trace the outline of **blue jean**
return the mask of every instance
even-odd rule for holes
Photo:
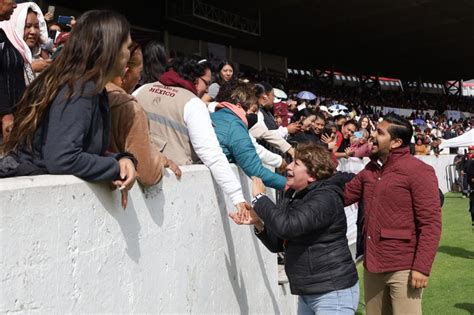
[[[327,293],[310,295],[299,295],[297,315],[308,315],[312,314],[323,315],[334,315],[339,314],[344,315],[349,314],[353,315],[357,310],[359,299],[359,283],[357,282],[354,286],[346,289],[332,291]]]

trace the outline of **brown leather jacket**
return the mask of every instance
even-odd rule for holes
[[[110,144],[110,150],[114,152],[128,152],[133,154],[138,162],[137,171],[138,175],[137,179],[143,186],[150,186],[159,182],[163,175],[167,159],[150,140],[148,121],[146,113],[133,96],[128,94],[118,86],[112,83],[107,83],[106,88],[108,93],[110,108],[112,119],[112,134]]]

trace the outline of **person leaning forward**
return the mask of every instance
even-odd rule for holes
[[[433,168],[425,163],[410,155],[409,146],[412,135],[412,126],[407,120],[394,114],[385,116],[375,132],[372,153],[372,161],[350,182],[345,185],[345,204],[349,205],[362,200],[365,206],[364,239],[364,278],[366,314],[422,314],[421,299],[423,289],[427,287],[428,279],[441,236],[441,211],[437,179]]]
[[[208,167],[216,181],[222,189],[230,198],[240,213],[244,213],[250,206],[244,199],[241,186],[233,172],[220,146],[212,124],[208,110],[204,102],[200,99],[207,90],[211,79],[211,64],[205,60],[198,61],[191,58],[175,58],[172,67],[161,76],[159,81],[144,85],[137,90],[133,94],[146,111],[149,119],[151,140],[168,157],[180,165],[198,164],[200,161]]]

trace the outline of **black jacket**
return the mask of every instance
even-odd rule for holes
[[[346,236],[347,226],[343,200],[343,191],[341,187],[348,180],[349,174],[345,173],[338,173],[327,180],[317,181],[311,184],[305,189],[297,193],[290,188],[278,208],[266,195],[259,199],[254,206],[255,210],[264,222],[265,229],[257,236],[270,251],[275,252],[286,251],[286,263],[285,268],[289,280],[291,292],[296,295],[317,294],[353,287],[358,280],[356,268],[349,249]],[[284,247],[284,240],[288,240]]]
[[[22,96],[25,89],[24,68],[24,62],[21,55],[9,40],[3,30],[0,28],[0,117],[7,114],[12,114],[14,111],[14,107]]]
[[[324,147],[327,148],[327,144],[321,141],[320,136],[314,133],[314,131],[304,131],[306,132],[301,132],[294,135],[289,138],[288,140],[291,144],[296,143],[296,144],[303,143],[310,143],[319,145]]]
[[[61,88],[38,127],[35,133],[32,145],[33,152],[24,148],[19,150],[18,155],[21,163],[31,163],[44,173],[57,174],[67,174],[74,175],[88,181],[101,181],[118,179],[119,173],[118,155],[107,155],[106,151],[109,145],[111,128],[109,106],[106,92],[97,95],[94,90],[96,85],[92,82],[88,82],[82,94],[74,96],[67,102],[65,96],[69,90],[66,84]],[[76,91],[80,89],[79,82],[75,87]]]

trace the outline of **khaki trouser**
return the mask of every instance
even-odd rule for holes
[[[406,270],[394,272],[380,273],[372,273],[364,269],[364,286],[365,292],[366,314],[369,315],[388,314],[401,315],[422,314],[421,302],[423,289],[412,289],[410,282],[410,270]]]

